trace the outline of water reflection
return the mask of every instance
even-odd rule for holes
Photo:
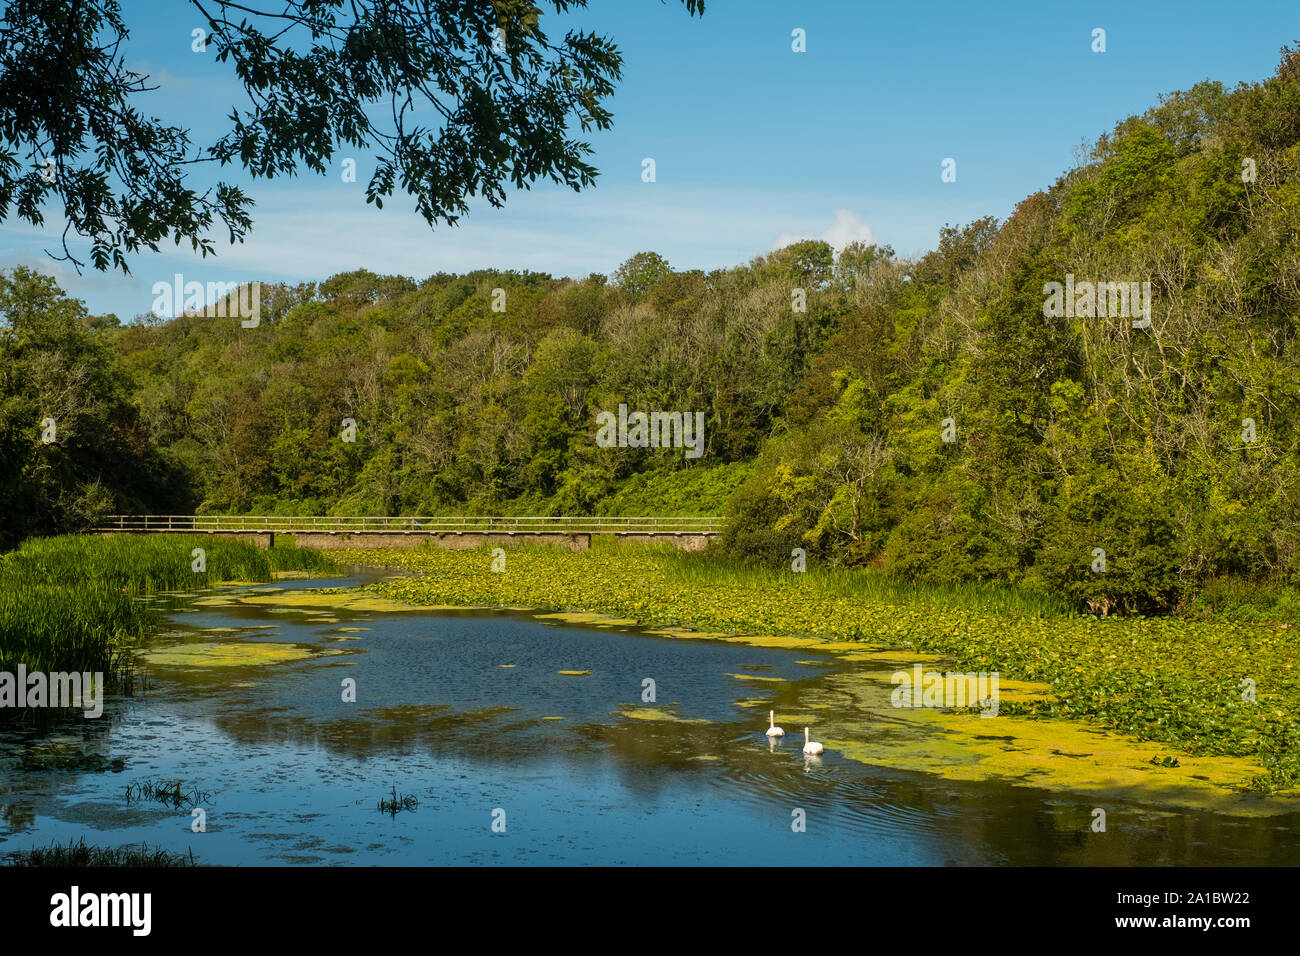
[[[845,712],[858,704],[834,693],[834,676],[856,665],[811,654],[542,623],[526,615],[469,613],[396,614],[341,608],[182,603],[153,649],[213,644],[304,649],[305,657],[255,664],[233,657],[206,666],[153,665],[133,701],[111,700],[104,719],[0,734],[0,852],[85,835],[88,842],[114,845],[144,840],[215,863],[455,863],[1024,864],[1290,863],[1299,847],[1295,817],[1256,819],[1108,804],[1109,833],[1091,833],[1091,802],[1000,784],[958,784],[932,776],[860,765],[835,753],[804,755],[800,736],[766,738],[767,713],[809,715],[813,699]],[[188,815],[122,801],[123,786],[145,777],[176,779],[210,792],[207,834],[192,834]],[[419,797],[418,809],[389,816],[375,811],[377,799],[393,789]],[[881,735],[908,733],[902,715],[882,714],[875,725]],[[88,769],[91,756],[124,762],[121,772]],[[507,833],[492,833],[490,814],[499,807],[508,813]],[[646,677],[654,679],[658,701],[640,699]],[[356,703],[345,701],[344,678],[355,680]],[[806,831],[790,827],[795,809],[804,811]]]

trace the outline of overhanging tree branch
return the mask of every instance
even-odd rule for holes
[[[200,193],[186,183],[198,163],[239,164],[255,178],[294,175],[303,167],[323,175],[341,147],[373,154],[376,164],[366,188],[366,201],[380,208],[400,184],[429,225],[457,223],[475,195],[500,208],[508,185],[523,189],[545,180],[580,190],[593,184],[598,171],[586,161],[592,146],[566,135],[571,124],[584,131],[609,129],[613,117],[603,104],[621,77],[622,57],[611,39],[575,29],[553,42],[541,28],[542,9],[527,0],[290,0],[271,7],[225,0],[190,0],[205,26],[217,62],[230,64],[248,100],[231,108],[229,130],[207,146],[192,147],[188,131],[146,116],[131,104],[157,87],[124,66],[129,37],[117,0],[10,0],[0,20],[0,223],[12,214],[39,227],[47,202],[63,206],[62,260],[82,268],[69,240],[88,242],[93,267],[128,272],[127,255],[145,248],[156,252],[165,237],[214,255],[209,230],[220,221],[233,244],[250,230],[252,200],[237,186],[219,181]],[[547,0],[556,14],[586,7],[586,0]],[[703,0],[681,0],[690,15],[703,13]],[[417,119],[426,110],[437,118],[431,126]]]

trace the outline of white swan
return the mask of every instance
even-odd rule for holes
[[[774,711],[770,711],[769,714],[770,725],[766,732],[766,736],[771,737],[779,737],[784,736],[785,732],[782,728],[776,726],[774,722]]]
[[[805,726],[805,743],[803,749],[804,753],[810,755],[820,755],[823,751],[823,744],[809,740],[809,728]]]

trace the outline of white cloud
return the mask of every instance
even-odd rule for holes
[[[60,232],[53,218],[41,228],[18,222],[0,222],[0,269],[24,262],[56,273],[65,292],[85,300],[92,313],[116,312],[123,319],[150,312],[154,281],[172,282],[174,272],[199,282],[323,280],[333,274],[360,268],[421,279],[441,270],[459,272],[482,268],[530,269],[581,278],[591,272],[608,273],[637,251],[659,251],[675,269],[713,269],[741,265],[764,252],[765,239],[804,219],[809,209],[824,209],[821,230],[816,221],[806,234],[782,234],[773,249],[803,238],[822,238],[838,250],[851,240],[876,241],[875,229],[902,254],[930,249],[941,224],[969,220],[985,212],[972,201],[968,210],[944,201],[872,195],[830,197],[812,192],[764,192],[668,184],[607,186],[577,194],[555,187],[511,194],[506,209],[495,210],[478,200],[460,227],[431,229],[397,197],[380,212],[365,204],[361,187],[331,178],[293,180],[258,192],[254,228],[245,244],[230,246],[214,231],[218,256],[204,260],[184,246],[161,245],[160,253],[131,256],[131,277],[85,269],[82,276],[45,258],[44,249],[58,249]],[[841,203],[864,210],[862,216],[839,207]]]
[[[851,243],[859,241],[869,244],[874,242],[872,230],[860,217],[849,211],[840,209],[836,211],[836,218],[834,223],[821,237],[838,251]]]
[[[834,224],[817,236],[807,233],[798,234],[790,233],[781,233],[772,246],[772,252],[798,241],[819,238],[828,243],[837,252],[852,242],[861,241],[869,244],[874,242],[873,232],[860,216],[846,209],[836,209]]]

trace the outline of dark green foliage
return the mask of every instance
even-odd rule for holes
[[[768,493],[761,480],[757,478],[743,485],[732,500],[723,536],[713,549],[720,556],[742,562],[759,562],[774,567],[790,562],[793,549],[801,545],[801,533],[807,529],[787,523],[778,500]]]
[[[1253,581],[1269,599],[1229,604],[1239,616],[1288,613],[1280,596],[1300,579],[1300,501],[1295,494],[1300,436],[1300,238],[1300,50],[1286,48],[1276,77],[1229,92],[1209,81],[1169,98],[1100,139],[1088,162],[1022,203],[1006,223],[984,220],[942,232],[938,249],[910,267],[907,283],[895,284],[873,263],[854,288],[855,304],[813,359],[790,404],[790,418],[808,436],[836,418],[885,446],[863,484],[876,506],[869,529],[842,521],[846,493],[855,486],[842,475],[826,486],[827,459],[844,441],[775,439],[733,509],[723,549],[775,561],[779,550],[770,536],[783,527],[845,565],[871,564],[918,581],[1001,579],[1052,589],[1083,611],[1148,613],[1209,606],[1195,597],[1198,588],[1219,580]],[[1152,283],[1151,329],[1133,328],[1129,317],[1045,317],[1045,282],[1064,282],[1067,272],[1081,281]]]
[[[102,514],[126,511],[184,511],[194,504],[182,468],[174,458],[158,451],[132,398],[132,384],[113,349],[117,320],[89,318],[79,302],[65,298],[52,279],[21,266],[10,274],[0,273],[0,446],[0,549],[8,548],[29,535],[80,530],[93,524]]]
[[[598,275],[579,282],[530,273],[484,271],[462,276],[436,275],[418,284],[361,270],[308,286],[265,288],[270,318],[253,330],[211,315],[111,328],[117,363],[133,392],[144,439],[191,482],[192,505],[205,512],[296,514],[585,513],[720,513],[739,480],[713,484],[705,473],[749,461],[775,429],[819,342],[851,311],[850,290],[829,281],[830,250],[816,243],[808,264],[780,255],[729,271],[675,273],[653,253],[634,256],[610,283]],[[703,413],[705,452],[689,460],[683,448],[598,448],[596,415],[623,404],[634,410]],[[809,291],[807,318],[790,312],[792,270],[811,269],[823,277]],[[854,276],[898,271],[886,249],[855,248]],[[118,496],[112,510],[167,511],[157,495],[132,502]],[[345,419],[356,422],[355,441],[342,440]]]
[[[542,179],[579,190],[592,184],[597,171],[585,161],[592,148],[571,133],[609,129],[613,116],[605,106],[621,74],[622,56],[610,38],[573,28],[556,42],[546,35],[542,9],[521,0],[405,0],[401,2],[303,0],[275,3],[191,0],[210,57],[231,69],[247,97],[246,108],[230,108],[227,131],[212,143],[192,151],[188,132],[141,113],[142,97],[157,86],[143,73],[117,0],[11,0],[0,13],[0,222],[10,214],[40,226],[47,199],[59,202],[68,226],[61,257],[82,265],[67,245],[66,236],[87,240],[94,268],[128,270],[126,255],[170,239],[212,254],[211,226],[220,225],[233,243],[249,231],[251,198],[222,181],[197,194],[188,175],[196,162],[239,163],[255,177],[294,176],[304,168],[324,175],[339,148],[365,151],[376,157],[365,198],[380,208],[399,186],[428,224],[457,221],[474,195],[501,207],[508,187],[525,188]],[[550,0],[557,14],[586,6],[586,0]],[[704,0],[683,0],[689,14],[703,13]]]

